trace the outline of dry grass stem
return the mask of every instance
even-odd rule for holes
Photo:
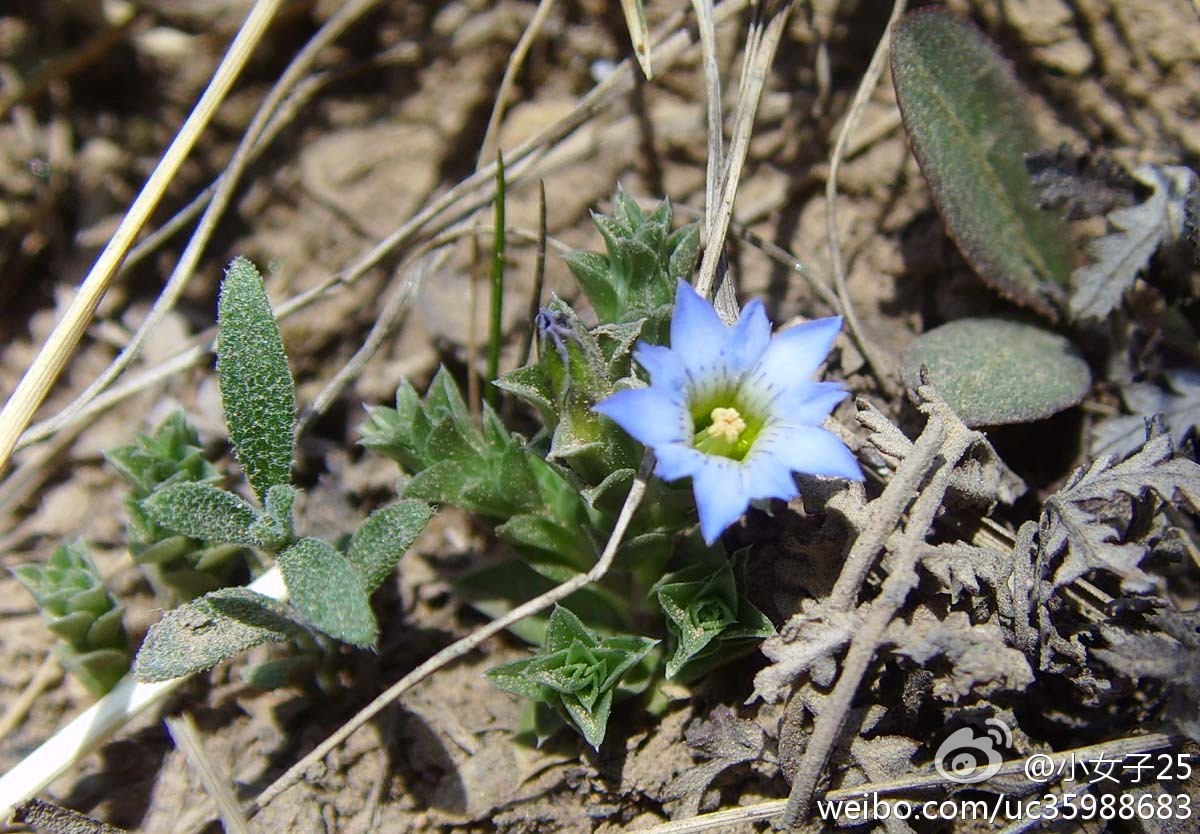
[[[20,436],[70,358],[129,248],[249,58],[281,4],[281,0],[257,0],[201,98],[170,145],[97,261],[81,284],[62,319],[55,327],[0,413],[0,472],[5,468]]]
[[[853,340],[867,362],[875,379],[885,393],[895,393],[894,369],[885,363],[880,352],[872,341],[866,337],[860,325],[846,286],[846,275],[837,226],[837,180],[840,163],[845,153],[850,139],[883,72],[889,50],[891,27],[905,11],[906,0],[895,0],[890,17],[841,127],[831,156],[829,172],[826,183],[826,222],[830,262],[841,308]]]
[[[167,717],[166,724],[170,734],[176,745],[183,753],[189,765],[197,775],[211,799],[215,802],[225,830],[228,834],[249,834],[250,828],[230,787],[228,776],[220,773],[215,763],[205,750],[198,731],[190,715],[185,713],[178,717]]]
[[[786,26],[788,16],[793,4],[789,1],[771,17],[765,24],[756,16],[746,48],[746,67],[740,88],[729,154],[725,161],[725,168],[720,191],[720,201],[714,214],[710,215],[706,208],[706,217],[713,217],[711,222],[706,221],[708,234],[696,284],[697,291],[703,296],[710,296],[715,285],[716,272],[724,250],[724,241],[730,221],[738,184],[748,151],[755,116],[769,69]]]

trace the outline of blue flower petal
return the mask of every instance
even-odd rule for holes
[[[848,394],[842,384],[835,382],[804,382],[787,391],[780,393],[770,405],[771,416],[787,423],[818,426]]]
[[[689,442],[681,442],[661,445],[654,448],[656,459],[654,474],[664,481],[673,481],[691,475],[702,467],[705,463],[707,456],[691,447]]]
[[[761,385],[778,390],[787,390],[801,381],[809,380],[827,356],[836,336],[841,328],[842,320],[839,316],[815,320],[794,326],[776,334],[749,375],[756,386]]]
[[[781,424],[769,425],[755,442],[754,454],[771,454],[780,462],[794,471],[810,475],[839,477],[854,480],[863,480],[863,474],[857,461],[845,444],[833,433],[815,426]]]
[[[771,325],[761,300],[755,298],[743,308],[736,326],[728,331],[727,352],[730,365],[740,373],[749,370],[759,360],[771,341]]]
[[[660,444],[678,443],[689,439],[690,421],[681,401],[667,393],[653,387],[616,392],[595,405],[593,410],[611,419],[639,442],[654,447]]]
[[[716,313],[712,305],[700,296],[687,282],[679,280],[675,305],[672,316],[670,332],[671,348],[691,374],[696,375],[707,369],[711,370],[721,364],[728,337],[728,330]]]
[[[722,532],[747,511],[750,499],[743,480],[739,465],[730,459],[706,456],[703,466],[693,474],[693,486],[699,514],[701,532],[706,543],[711,545],[718,539]]]
[[[639,342],[633,356],[638,362],[651,376],[652,385],[656,388],[663,388],[681,390],[686,382],[686,374],[683,364],[678,355],[668,348]]]
[[[760,453],[749,456],[743,463],[742,468],[746,483],[746,489],[751,500],[774,498],[789,501],[799,494],[791,469],[774,455]]]

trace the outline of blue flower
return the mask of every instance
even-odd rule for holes
[[[862,472],[853,455],[838,437],[819,426],[847,393],[840,383],[812,381],[841,327],[841,317],[819,319],[786,329],[773,336],[765,310],[759,299],[746,304],[737,323],[726,327],[714,310],[687,282],[679,281],[671,324],[669,348],[639,343],[634,357],[651,376],[650,387],[619,391],[594,406],[656,454],[655,474],[667,482],[691,476],[703,537],[710,545],[746,511],[751,501],[772,498],[789,500],[799,495],[792,473],[862,480]]]

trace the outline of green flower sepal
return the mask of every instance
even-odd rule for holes
[[[738,550],[731,561],[719,553],[719,559],[712,558],[713,549],[705,549],[708,558],[662,578],[651,590],[664,614],[675,649],[666,664],[666,678],[687,682],[749,650],[761,640],[775,633],[774,624],[744,597],[744,565],[749,549]]]
[[[537,705],[550,707],[574,726],[594,748],[598,749],[604,738],[613,703],[618,696],[628,696],[644,690],[651,680],[648,670],[639,670],[659,641],[637,636],[602,636],[589,628],[574,614],[564,607],[557,607],[550,616],[543,648],[537,656],[504,664],[487,671],[488,680],[497,688],[529,699]],[[538,741],[542,740],[552,729],[544,720],[545,710],[539,720]]]
[[[639,445],[609,420],[594,412],[593,406],[623,385],[633,384],[631,352],[641,330],[641,322],[606,325],[588,329],[571,308],[557,297],[539,312],[535,322],[538,338],[538,362],[503,375],[495,383],[498,387],[523,398],[535,407],[552,437],[547,459],[560,461],[569,466],[587,484],[599,484],[612,472],[637,466],[640,459]]]

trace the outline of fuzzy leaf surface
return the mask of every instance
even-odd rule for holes
[[[373,512],[354,534],[347,549],[347,558],[359,576],[368,594],[378,587],[391,573],[401,558],[427,524],[432,514],[430,507],[420,501],[404,500]]]
[[[1062,220],[1041,210],[1023,157],[1041,145],[1025,102],[1026,96],[1010,66],[977,28],[949,13],[936,9],[923,9],[907,14],[894,27],[891,54],[892,76],[907,136],[942,218],[967,260],[981,277],[1004,294],[1054,320],[1071,271],[1071,254]]]
[[[141,504],[153,522],[179,534],[211,542],[250,545],[261,544],[261,539],[255,528],[259,521],[259,515],[254,507],[233,493],[205,483],[183,482],[158,490]]]
[[[920,367],[927,367],[934,385],[967,426],[973,427],[1038,421],[1080,402],[1091,387],[1090,369],[1069,341],[1058,335],[1027,324],[998,319],[963,319],[940,326],[918,337],[902,356],[902,373],[907,387],[914,389],[920,385]]]
[[[256,494],[263,501],[272,486],[290,483],[293,453],[293,432],[296,416],[294,387],[280,333],[258,271],[249,260],[238,257],[231,263],[221,287],[218,311],[218,376],[226,420],[235,451]]]
[[[213,591],[205,596],[167,612],[149,631],[136,659],[135,676],[143,683],[159,682],[208,669],[253,647],[267,643],[284,641],[304,630],[288,616],[287,606],[246,588],[226,588]]]
[[[334,638],[361,647],[372,647],[378,638],[378,628],[367,593],[359,574],[350,560],[324,541],[304,537],[279,555],[278,564],[288,590],[290,600],[298,612],[317,629]]]

